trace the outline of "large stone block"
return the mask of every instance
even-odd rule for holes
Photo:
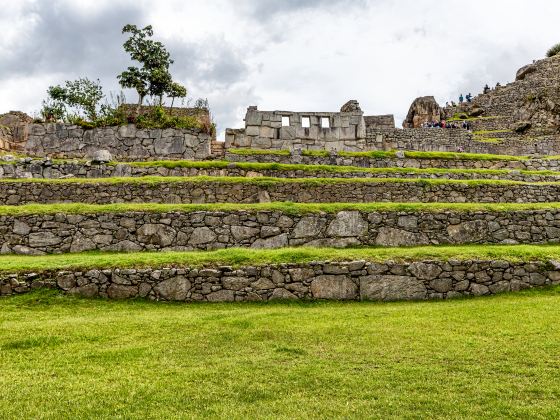
[[[424,300],[427,296],[427,290],[424,283],[412,277],[407,276],[389,275],[372,275],[360,278],[360,296],[361,300],[391,301],[400,300]]]
[[[342,211],[337,214],[335,219],[330,224],[327,230],[327,236],[346,237],[358,237],[367,233],[368,229],[368,223],[364,220],[359,211]]]
[[[358,286],[348,277],[344,275],[323,275],[315,278],[311,281],[311,293],[313,298],[318,299],[352,300],[357,299],[358,295]]]
[[[166,300],[175,301],[182,301],[186,300],[189,292],[192,286],[190,281],[186,277],[182,276],[177,276],[161,282],[155,287],[155,289],[157,296]]]

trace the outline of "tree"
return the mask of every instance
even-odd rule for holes
[[[47,91],[48,95],[48,100],[43,102],[43,111],[44,117],[48,120],[57,119],[61,119],[67,111],[67,107],[74,108],[79,112],[83,112],[84,116],[93,122],[97,119],[97,111],[99,103],[104,96],[102,90],[99,80],[92,81],[87,78],[81,78],[74,81],[66,81],[64,86],[57,85],[49,87]]]
[[[142,67],[130,67],[118,76],[119,82],[123,88],[132,88],[137,91],[139,98],[137,111],[140,108],[146,95],[158,97],[160,105],[164,94],[169,91],[172,80],[169,70],[169,66],[173,63],[169,53],[161,42],[150,39],[153,35],[153,30],[151,25],[147,26],[143,29],[139,29],[134,25],[129,24],[123,27],[122,34],[127,33],[131,34],[129,38],[123,45],[125,51],[129,53],[132,60],[140,63]]]
[[[166,93],[171,99],[172,97],[171,108],[173,108],[175,98],[183,98],[187,96],[187,90],[185,87],[178,83],[174,82],[172,82],[169,87],[167,92]]]

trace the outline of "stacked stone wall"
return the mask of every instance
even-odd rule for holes
[[[23,162],[19,163],[0,165],[0,179],[17,179],[44,178],[48,179],[73,178],[142,177],[146,176],[185,177],[205,176],[218,177],[226,176],[241,177],[310,178],[403,178],[448,179],[462,180],[469,179],[484,179],[507,180],[527,182],[551,182],[560,181],[560,174],[550,174],[522,173],[516,170],[506,173],[497,174],[480,172],[428,172],[424,173],[401,171],[397,172],[389,170],[384,172],[382,168],[375,172],[368,172],[358,169],[347,172],[338,172],[318,169],[314,170],[300,169],[266,169],[254,168],[248,169],[237,167],[235,163],[229,164],[227,168],[208,168],[182,167],[170,168],[163,166],[137,166],[124,163],[94,165],[77,162],[57,163],[50,161],[33,161],[28,163]]]
[[[72,294],[88,297],[103,297],[115,299],[140,298],[168,301],[198,301],[213,302],[311,299],[392,301],[411,300],[446,299],[467,296],[481,296],[559,284],[560,274],[557,262],[512,262],[500,260],[451,260],[447,262],[427,260],[410,263],[353,261],[349,262],[320,262],[261,266],[192,268],[186,267],[163,268],[50,271],[39,273],[0,273],[0,296],[25,293],[39,287],[51,287]]]
[[[211,145],[212,139],[209,134],[197,130],[177,129],[139,129],[134,125],[88,129],[83,129],[77,125],[54,124],[30,124],[29,129],[29,135],[23,151],[30,156],[69,158],[87,158],[100,149],[108,150],[115,159],[123,161],[169,159],[204,159],[211,156]]]
[[[401,180],[367,180],[356,182],[342,180],[334,181],[309,180],[295,181],[272,179],[255,180],[250,182],[235,182],[216,180],[206,180],[202,182],[186,178],[185,181],[129,182],[74,182],[68,181],[56,182],[0,181],[0,203],[10,205],[37,203],[79,202],[97,204],[130,202],[177,203],[250,203],[276,201],[309,202],[314,203],[341,202],[345,203],[360,202],[525,202],[560,202],[560,183],[544,184],[500,183],[492,181],[465,182],[453,181],[430,182]]]
[[[327,165],[354,166],[368,168],[410,168],[429,169],[433,168],[442,169],[494,169],[521,170],[540,171],[547,170],[556,171],[560,170],[560,160],[554,159],[497,160],[467,159],[452,159],[396,158],[373,158],[365,156],[342,156],[334,153],[327,156],[307,156],[295,152],[289,155],[261,154],[255,154],[243,155],[229,152],[225,155],[226,160],[233,162],[274,163],[289,164],[294,163],[312,165]]]
[[[291,246],[339,247],[356,246],[411,246],[445,244],[490,243],[514,244],[521,243],[534,244],[560,241],[560,209],[500,212],[482,211],[471,212],[445,211],[436,213],[427,211],[381,211],[373,212],[353,211],[296,215],[279,211],[209,211],[156,213],[138,212],[88,214],[63,214],[0,216],[0,244],[2,253],[32,254],[78,252],[94,250],[109,251],[176,251],[221,249],[231,247],[276,248]]]

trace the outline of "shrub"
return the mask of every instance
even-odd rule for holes
[[[162,106],[154,106],[148,113],[138,116],[135,121],[138,128],[171,128],[194,129],[202,130],[212,135],[213,127],[214,126],[201,123],[197,117],[193,116],[175,116],[168,114]]]
[[[552,47],[547,51],[547,57],[552,57],[560,53],[560,42]]]

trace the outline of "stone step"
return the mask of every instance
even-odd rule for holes
[[[512,181],[486,180],[464,181],[454,180],[357,178],[351,179],[329,178],[301,179],[271,178],[197,177],[187,178],[145,177],[141,178],[71,179],[57,180],[44,179],[0,180],[0,204],[15,205],[34,203],[58,203],[67,202],[101,204],[129,202],[170,203],[250,203],[280,201],[287,201],[303,203],[324,203],[335,202],[348,203],[365,202],[488,202],[505,203],[509,202],[530,203],[560,202],[560,183],[523,183]]]
[[[515,247],[469,252],[468,248],[462,247],[459,252],[406,249],[381,254],[376,250],[351,250],[344,254],[338,250],[328,249],[303,251],[297,260],[284,263],[276,262],[281,255],[246,254],[246,262],[233,267],[229,263],[233,260],[223,253],[224,265],[219,255],[198,254],[196,258],[190,260],[188,253],[180,254],[170,253],[157,263],[151,260],[149,254],[133,254],[120,264],[121,255],[116,254],[111,264],[106,256],[86,255],[70,263],[52,258],[47,261],[42,257],[27,257],[25,269],[12,257],[2,257],[2,269],[0,273],[0,296],[25,293],[40,287],[49,287],[85,297],[101,297],[114,299],[141,298],[166,301],[208,302],[229,301],[262,301],[285,299],[377,300],[381,301],[443,299],[467,296],[480,296],[560,284],[559,247],[547,250],[546,254],[556,258],[548,261],[538,256],[539,250],[515,250]],[[338,255],[334,261],[325,255]]]
[[[138,205],[92,206],[82,207],[74,205],[44,206],[27,206],[2,209],[0,216],[0,245],[2,254],[13,253],[30,255],[90,251],[151,251],[206,250],[236,247],[267,248],[278,248],[290,246],[340,247],[357,246],[407,246],[478,243],[527,244],[560,242],[560,204],[540,205],[481,206],[443,205],[369,205],[325,205],[303,206],[274,203],[269,205],[239,206],[231,205],[221,210],[219,205],[209,206],[160,206]]]

